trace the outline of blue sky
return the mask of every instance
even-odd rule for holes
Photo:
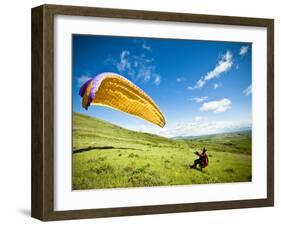
[[[241,130],[251,128],[251,111],[252,99],[251,92],[252,48],[251,43],[164,39],[83,35],[73,35],[72,50],[73,111],[97,117],[129,129],[157,134],[168,137],[199,135]],[[165,116],[167,125],[162,129],[136,117],[108,108],[100,106],[91,106],[87,111],[81,107],[81,98],[78,94],[80,86],[87,80],[103,72],[114,72],[122,75],[134,83],[147,93],[159,107]]]

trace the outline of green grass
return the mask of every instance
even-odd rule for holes
[[[202,144],[206,145],[210,149],[213,151],[222,152],[226,152],[239,153],[251,155],[251,131],[240,131],[240,132],[209,135],[193,138],[181,139],[183,140],[192,148],[198,148],[202,147]]]
[[[80,114],[74,112],[73,117],[73,176],[72,181],[73,189],[94,189],[124,187],[136,187],[170,185],[178,185],[197,184],[216,183],[239,182],[251,181],[251,136],[250,132],[241,132],[200,137],[189,139],[174,140],[150,134],[131,131],[101,120]],[[191,169],[188,167],[197,158],[193,152],[204,146],[207,148],[209,157],[209,166],[202,171]]]

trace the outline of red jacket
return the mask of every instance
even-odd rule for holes
[[[200,154],[199,154],[201,162],[201,167],[203,168],[207,166],[208,166],[208,157],[206,153],[205,151],[205,153],[203,152]]]

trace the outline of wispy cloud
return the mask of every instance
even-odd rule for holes
[[[204,96],[200,97],[197,97],[191,98],[191,100],[197,103],[200,103],[208,99],[208,96]]]
[[[239,55],[243,56],[244,55],[248,52],[249,48],[249,46],[242,46],[239,51]]]
[[[188,80],[184,77],[177,77],[176,80],[176,82],[180,82],[178,83],[183,82],[187,81]]]
[[[207,120],[207,117],[197,116],[193,119],[196,119],[194,120],[198,122],[199,121],[203,121]]]
[[[156,73],[155,78],[153,83],[158,86],[159,85],[161,81],[161,77],[157,74]]]
[[[137,82],[147,82],[151,80],[152,78],[153,84],[158,85],[159,85],[161,81],[161,76],[156,72],[156,68],[154,64],[154,59],[152,58],[147,57],[147,55],[143,53],[137,55],[132,53],[128,50],[124,50],[120,52],[119,59],[115,60],[111,57],[105,60],[105,64],[110,64],[115,65],[119,73],[125,75],[129,76],[132,81]]]
[[[143,41],[142,46],[142,48],[148,51],[151,51],[151,47],[147,45],[145,41]]]
[[[214,79],[214,78],[218,78],[220,77],[222,73],[226,72],[231,69],[231,68],[233,64],[233,57],[231,52],[229,51],[228,51],[223,55],[221,56],[217,64],[214,69],[208,72],[207,73],[207,74],[199,79],[194,86],[189,86],[188,89],[190,90],[199,89],[203,87],[208,81]]]
[[[243,89],[243,94],[246,96],[248,96],[252,94],[252,84],[250,84],[244,91]]]
[[[218,88],[222,87],[222,83],[214,83],[213,87],[214,89],[218,89]]]
[[[202,105],[200,109],[202,111],[213,111],[215,113],[221,113],[226,111],[231,108],[231,106],[232,102],[229,99],[225,98],[220,100],[207,102]]]
[[[131,70],[131,64],[129,59],[130,53],[128,50],[123,50],[120,55],[120,61],[116,64],[118,65],[116,65],[119,72],[125,72],[127,70]]]
[[[77,78],[77,82],[79,87],[81,86],[87,81],[92,78],[93,77],[91,77],[88,75],[81,75],[81,76]]]
[[[230,132],[245,130],[251,129],[252,125],[250,121],[218,121],[200,120],[196,120],[188,122],[181,122],[174,124],[168,124],[163,128],[159,128],[148,124],[144,124],[132,126],[133,125],[123,126],[132,130],[149,133],[171,138],[171,137],[182,136],[195,136],[212,134]]]

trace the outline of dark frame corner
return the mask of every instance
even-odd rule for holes
[[[45,221],[54,220],[76,219],[151,214],[156,214],[180,212],[243,208],[274,206],[274,89],[274,19],[269,19],[205,15],[161,12],[114,9],[69,6],[53,5],[42,5],[32,9],[32,46],[31,50],[32,54],[32,166],[31,213],[32,217]],[[90,16],[150,20],[202,23],[264,27],[267,28],[267,132],[267,199],[262,199],[197,203],[186,203],[166,205],[113,208],[82,210],[60,211],[54,211],[53,173],[53,125],[54,121],[53,116],[53,112],[54,108],[53,103],[53,39],[54,15]]]

